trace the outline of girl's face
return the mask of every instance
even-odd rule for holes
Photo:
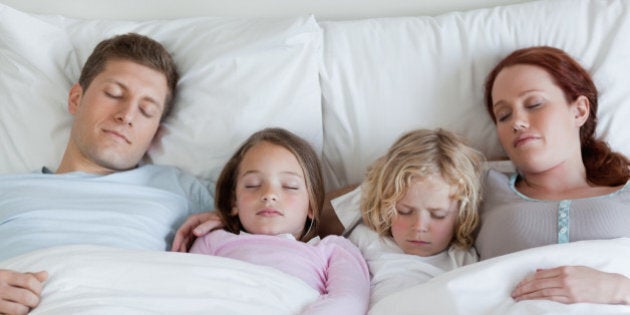
[[[448,248],[453,237],[458,214],[458,202],[452,198],[455,189],[446,183],[439,174],[432,174],[412,181],[403,198],[396,203],[396,214],[392,220],[391,230],[394,241],[406,254],[416,255],[425,257],[434,255]]]
[[[233,210],[233,214],[237,214],[242,225],[247,232],[254,234],[276,235],[290,233],[297,238],[301,236],[307,217],[312,217],[303,169],[294,155],[284,147],[267,142],[261,142],[249,149],[245,154],[238,169],[236,189],[236,199]]]
[[[497,76],[492,90],[493,110],[497,121],[496,126],[500,141],[507,154],[519,170],[525,173],[538,173],[571,163],[581,163],[579,129],[588,117],[588,100],[582,96],[572,103],[567,102],[563,92],[553,81],[552,77],[542,68],[530,65],[516,65],[503,69]]]

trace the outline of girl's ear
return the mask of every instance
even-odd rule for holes
[[[235,206],[234,205],[230,214],[233,216],[239,215],[238,214],[238,208]]]
[[[586,122],[590,114],[590,102],[586,96],[580,95],[573,104],[573,112],[575,120],[577,126],[580,127]]]
[[[73,115],[75,115],[78,109],[83,92],[82,88],[79,83],[75,83],[71,88],[69,92],[68,99],[68,111]]]
[[[314,212],[310,206],[307,214],[307,217],[312,220],[314,216]]]

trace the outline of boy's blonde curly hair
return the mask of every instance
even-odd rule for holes
[[[485,160],[484,156],[478,151],[466,145],[463,140],[453,133],[443,129],[419,129],[405,133],[391,146],[386,154],[375,161],[368,169],[362,188],[361,206],[363,219],[365,224],[382,236],[391,236],[391,222],[396,213],[396,203],[403,198],[412,180],[422,179],[429,175],[440,174],[446,183],[456,188],[453,197],[458,203],[458,217],[456,223],[456,229],[452,243],[464,249],[470,248],[474,241],[474,234],[479,222],[479,215],[477,210],[481,197],[483,164]]]

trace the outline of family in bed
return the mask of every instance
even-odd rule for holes
[[[172,167],[139,164],[172,106],[178,75],[170,55],[158,42],[138,34],[126,34],[100,42],[86,62],[78,82],[69,89],[68,110],[74,117],[68,146],[56,171],[45,168],[32,174],[0,175],[0,260],[55,245],[90,244],[165,251],[176,229],[172,250],[219,255],[271,266],[295,275],[318,290],[322,295],[305,313],[366,313],[371,300],[407,286],[402,279],[418,283],[459,266],[532,247],[589,239],[630,238],[630,163],[627,157],[612,152],[606,143],[596,139],[597,91],[588,73],[564,51],[548,47],[523,48],[508,55],[491,71],[485,84],[486,108],[494,123],[502,146],[518,172],[511,174],[482,170],[483,156],[448,130],[412,130],[403,135],[367,170],[366,181],[349,195],[339,197],[359,199],[362,219],[347,239],[336,235],[317,237],[322,217],[324,192],[319,161],[308,143],[285,129],[266,129],[253,134],[234,154],[220,174],[214,201],[208,185]],[[582,266],[565,266],[538,270],[520,282],[511,293],[515,300],[543,299],[566,303],[630,304],[630,278]],[[25,314],[37,306],[48,275],[44,269],[26,273],[0,269],[0,314]],[[392,273],[380,267],[394,260],[401,267]],[[363,230],[370,238],[353,238],[353,234]]]

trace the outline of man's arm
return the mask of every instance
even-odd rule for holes
[[[0,269],[0,314],[27,314],[30,310],[38,305],[40,301],[41,292],[43,288],[43,282],[47,279],[48,275],[46,271],[42,271],[35,273],[22,273],[10,270]]]

